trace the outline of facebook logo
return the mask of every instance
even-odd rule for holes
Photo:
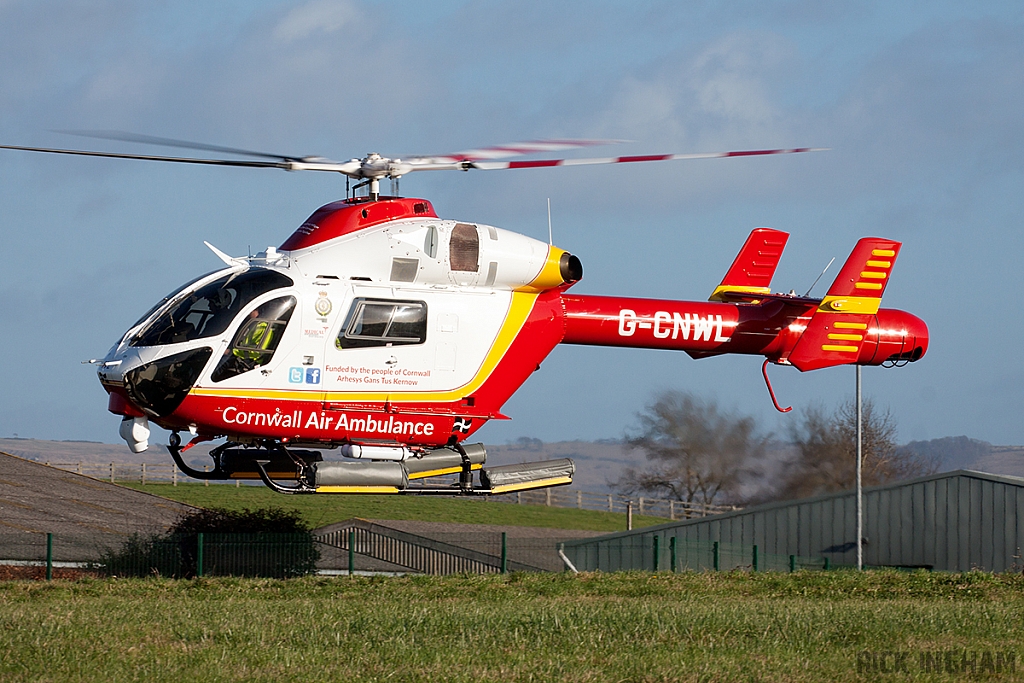
[[[320,384],[320,369],[316,368],[307,368],[305,375],[305,382],[309,384]]]
[[[292,367],[289,371],[289,383],[303,383],[303,373],[304,369],[300,367]]]

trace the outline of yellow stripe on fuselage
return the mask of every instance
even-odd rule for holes
[[[368,402],[380,401],[401,402],[430,402],[458,400],[478,390],[491,375],[516,338],[532,311],[538,294],[525,292],[512,292],[508,312],[495,340],[473,378],[462,386],[452,390],[409,392],[327,392],[324,400],[331,402],[353,401]],[[283,389],[237,389],[198,387],[189,392],[194,395],[230,398],[269,398],[281,400],[320,400],[321,394],[316,391],[299,391]]]

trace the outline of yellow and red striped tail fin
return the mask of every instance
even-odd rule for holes
[[[822,305],[827,303],[835,310],[855,308],[872,308],[871,313],[876,312],[901,246],[900,242],[879,238],[861,238],[828,291]]]
[[[902,243],[882,238],[864,238],[859,241],[816,310],[789,357],[789,362],[802,371],[856,362],[864,340],[878,310],[895,261]]]
[[[714,301],[757,299],[758,294],[771,294],[770,284],[789,237],[788,233],[768,228],[756,228],[751,232],[721,283],[708,299]]]

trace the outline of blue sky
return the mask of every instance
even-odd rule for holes
[[[865,394],[892,410],[903,441],[964,434],[996,443],[1024,444],[1021,292],[1024,245],[1024,5],[1018,2],[341,2],[161,2],[0,0],[0,143],[161,152],[156,149],[70,137],[54,130],[115,129],[295,155],[316,154],[344,160],[375,150],[390,156],[441,153],[517,140],[564,137],[598,137],[632,140],[597,154],[635,154],[800,146],[831,147],[815,155],[525,171],[419,174],[402,179],[403,194],[428,197],[443,217],[487,223],[546,239],[546,198],[551,197],[555,243],[579,255],[587,272],[580,293],[706,299],[752,227],[769,226],[793,233],[773,286],[804,291],[833,255],[841,262],[860,236],[877,235],[905,242],[884,304],[919,314],[931,326],[931,351],[923,361],[901,369],[866,369]],[[281,243],[317,206],[344,195],[342,177],[263,170],[223,169],[0,152],[0,314],[5,332],[0,357],[0,435],[116,442],[118,418],[106,412],[106,397],[84,359],[100,356],[139,315],[178,284],[219,265],[202,240],[235,255]],[[560,346],[505,408],[513,421],[489,424],[479,436],[497,444],[523,435],[547,440],[619,438],[657,391],[687,389],[759,418],[765,428],[783,434],[807,404],[833,405],[852,396],[854,369],[772,370],[779,401],[798,407],[786,417],[774,414],[754,358],[730,357],[693,361],[681,353]]]

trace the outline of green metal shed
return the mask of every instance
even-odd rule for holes
[[[850,491],[799,500],[767,504],[736,511],[565,543],[564,552],[579,570],[619,571],[632,569],[689,570],[749,568],[783,570],[800,567],[856,565],[856,492]],[[1024,479],[963,470],[959,470],[864,489],[864,565],[958,571],[977,569],[998,572],[1024,568],[1020,553],[1024,543]]]

